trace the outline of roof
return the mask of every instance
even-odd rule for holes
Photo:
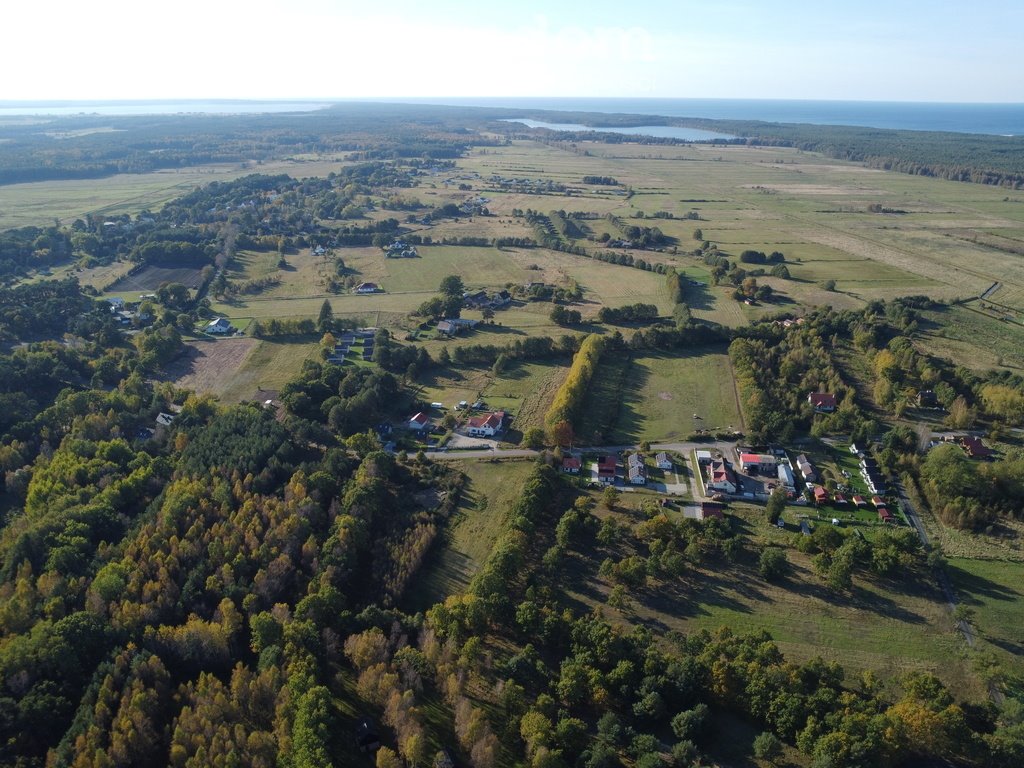
[[[826,490],[821,486],[814,486],[813,493],[816,501],[821,500],[828,500],[828,494]]]
[[[655,460],[659,463],[663,463],[670,462],[670,460],[666,452],[660,452],[656,454]]]
[[[871,502],[875,507],[884,507],[885,501],[879,496],[876,495],[872,497]]]
[[[965,436],[960,439],[960,443],[964,450],[971,456],[984,457],[990,456],[993,452],[984,444],[981,439],[973,436]]]
[[[731,468],[723,461],[714,461],[711,466],[711,474],[712,482],[729,482],[735,485],[735,476]]]
[[[617,465],[617,458],[613,455],[607,455],[598,457],[597,463],[599,471],[609,469],[614,471]]]
[[[835,408],[837,405],[837,399],[835,394],[829,393],[822,393],[816,392],[808,394],[808,401],[816,408],[821,408],[826,407]]]
[[[749,463],[760,464],[773,464],[777,463],[777,459],[773,456],[753,453],[742,453],[740,456],[740,461],[745,464]]]
[[[715,502],[701,502],[701,510],[702,518],[716,517],[717,518],[723,518],[723,505]]]
[[[471,417],[467,423],[470,428],[485,428],[496,429],[500,428],[503,422],[505,415],[504,411],[496,411],[485,416]]]
[[[562,464],[563,469],[580,469],[583,463],[579,457],[571,456],[563,457]]]
[[[854,495],[852,498],[853,503],[859,506],[866,504],[865,499],[860,495]]]
[[[429,420],[429,418],[424,412],[419,412],[411,418],[410,421],[422,425],[426,424]]]

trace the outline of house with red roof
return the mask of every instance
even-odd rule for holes
[[[701,503],[700,515],[701,519],[717,518],[722,519],[724,518],[723,505],[720,503],[712,501],[705,501]]]
[[[814,504],[823,504],[829,502],[829,495],[826,489],[819,485],[813,487]]]
[[[880,520],[884,523],[890,523],[894,522],[893,515],[888,511],[886,507],[880,507],[877,511]]]
[[[417,431],[421,431],[428,428],[430,424],[429,416],[422,412],[418,412],[408,421],[407,426],[410,430]]]
[[[579,457],[573,456],[565,456],[562,460],[561,468],[563,473],[572,474],[579,474],[582,466],[582,461]]]
[[[835,394],[829,393],[821,393],[817,392],[808,394],[808,401],[812,406],[816,412],[823,413],[830,413],[835,411],[837,407],[837,398]]]
[[[599,456],[597,462],[597,473],[599,482],[607,484],[614,484],[616,477],[617,463],[617,458],[614,454]]]
[[[867,505],[866,500],[860,495],[854,495],[852,498],[853,503],[858,507],[863,507]]]
[[[884,508],[885,504],[884,500],[880,496],[876,495],[871,497],[871,502],[876,509],[880,508]]]
[[[471,417],[467,422],[467,431],[469,435],[478,437],[483,436],[493,436],[502,429],[506,413],[502,411],[497,411],[483,416]]]
[[[964,436],[959,439],[959,443],[967,455],[972,458],[981,458],[986,459],[992,457],[992,450],[985,445],[980,438],[969,436]]]
[[[735,494],[737,490],[736,476],[731,467],[723,460],[713,461],[708,471],[707,489],[717,491],[729,494]]]

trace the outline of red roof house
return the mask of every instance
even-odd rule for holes
[[[819,485],[820,486],[814,486],[813,490],[814,500],[816,504],[821,504],[829,502],[829,495],[825,488]]]
[[[841,504],[845,505],[847,502],[843,495],[837,492],[834,496],[833,500],[835,504]]]
[[[858,507],[863,507],[867,505],[867,503],[863,496],[858,495],[854,495],[852,498],[853,503]]]
[[[871,500],[872,505],[878,508],[884,508],[885,502],[880,496],[874,495]]]
[[[573,474],[577,474],[581,471],[582,462],[579,457],[571,456],[567,456],[563,458],[561,467],[563,472]]]
[[[408,428],[417,431],[425,429],[429,424],[429,418],[424,412],[419,412],[408,421]]]
[[[881,521],[886,523],[893,522],[893,517],[891,513],[884,507],[880,507],[877,511],[879,517]]]
[[[471,417],[467,422],[467,430],[471,436],[492,436],[500,430],[504,422],[505,414],[503,411],[497,411],[484,416]]]
[[[721,519],[724,517],[722,504],[714,502],[708,502],[706,501],[701,503],[701,519],[707,519],[713,517]]]
[[[616,455],[607,455],[598,457],[597,464],[599,481],[607,483],[613,483],[616,475],[617,459]]]
[[[835,394],[829,393],[810,393],[808,396],[808,401],[817,412],[834,412],[837,407],[837,399]]]
[[[960,437],[960,444],[969,457],[976,458],[989,458],[992,454],[992,450],[985,446],[980,438],[970,436]]]

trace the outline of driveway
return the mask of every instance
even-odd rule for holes
[[[495,449],[499,441],[493,439],[473,437],[454,432],[446,444],[448,448],[459,449]]]

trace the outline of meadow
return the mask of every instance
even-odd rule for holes
[[[704,348],[677,354],[655,354],[630,357],[622,353],[608,353],[601,362],[592,388],[584,405],[580,435],[586,439],[598,432],[604,444],[634,444],[644,441],[662,441],[683,440],[698,430],[741,429],[743,424],[728,356],[723,348]]]

